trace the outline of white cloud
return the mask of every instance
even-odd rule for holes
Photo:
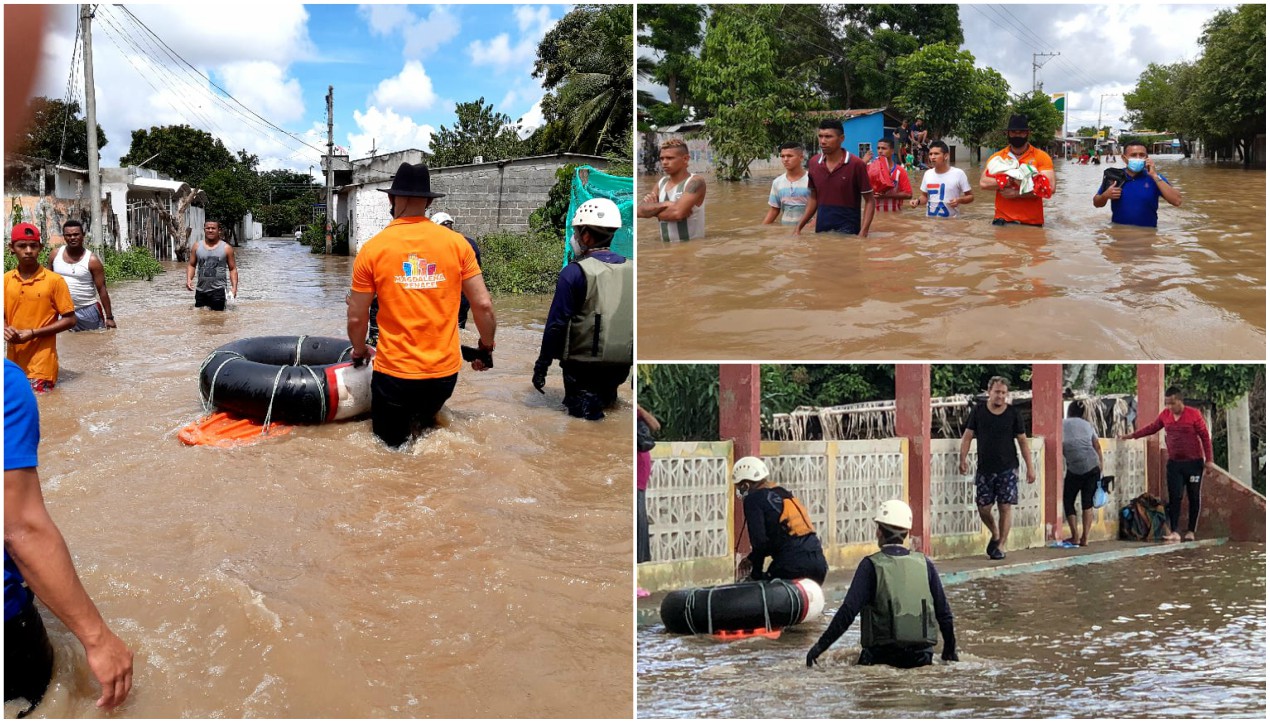
[[[229,101],[232,111],[206,81],[156,47],[141,40],[144,32],[119,7],[102,5],[94,25],[94,57],[98,121],[109,139],[102,151],[102,164],[113,167],[129,148],[132,130],[184,122],[218,137],[232,151],[243,149],[260,157],[262,168],[306,169],[321,154],[262,126],[261,121],[244,119],[245,112]],[[281,126],[305,115],[300,82],[287,75],[291,63],[314,55],[307,33],[307,14],[301,6],[275,6],[263,3],[252,9],[252,23],[243,23],[240,15],[229,13],[192,13],[183,7],[147,5],[129,6],[133,13],[175,51],[257,113]],[[64,97],[76,22],[75,6],[52,6],[46,30],[40,75],[34,93],[57,98]]]
[[[363,4],[358,7],[359,14],[366,20],[372,32],[377,35],[388,36],[399,30],[401,26],[412,21],[414,17],[413,13],[404,5],[381,5],[375,4],[369,5]]]
[[[528,137],[537,129],[545,124],[545,121],[542,109],[542,98],[540,97],[533,105],[520,119],[520,126],[519,135],[522,139]]]
[[[474,65],[481,66],[486,65],[501,69],[531,65],[535,59],[538,45],[547,32],[553,27],[556,21],[551,18],[551,10],[549,6],[518,6],[514,11],[521,37],[513,44],[509,33],[501,33],[489,40],[475,40],[468,44],[467,52]]]
[[[400,74],[381,81],[371,97],[369,105],[387,107],[402,111],[414,111],[427,109],[434,105],[438,98],[433,89],[433,85],[421,62],[417,60],[411,60],[406,62]]]
[[[296,78],[287,78],[285,69],[275,63],[263,61],[250,61],[239,63],[232,63],[222,66],[219,71],[223,87],[247,107],[276,123],[294,122],[304,117],[304,107],[300,83]]]
[[[348,134],[351,158],[368,157],[373,146],[377,154],[414,148],[430,152],[431,138],[435,131],[432,126],[425,124],[418,124],[411,118],[397,113],[391,109],[381,109],[372,105],[364,113],[355,109],[353,114],[355,122],[361,132]]]
[[[373,34],[386,37],[400,34],[404,41],[403,55],[407,58],[416,59],[428,56],[457,36],[461,29],[461,20],[451,9],[445,6],[433,6],[426,16],[417,15],[412,8],[418,6],[386,5],[361,5],[358,12],[366,21]]]

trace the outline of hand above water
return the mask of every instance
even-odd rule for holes
[[[809,668],[813,667],[817,660],[824,651],[824,650],[817,641],[809,650],[806,656],[806,664]]]
[[[106,629],[97,643],[85,646],[86,658],[90,668],[102,687],[102,695],[96,702],[97,707],[111,709],[120,705],[127,699],[132,687],[133,663],[133,653],[114,633]]]

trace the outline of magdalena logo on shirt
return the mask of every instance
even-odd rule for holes
[[[436,288],[439,283],[446,280],[445,274],[436,272],[436,264],[428,263],[426,259],[420,259],[417,254],[411,252],[403,263],[403,275],[395,277],[396,283],[408,289],[427,289]]]

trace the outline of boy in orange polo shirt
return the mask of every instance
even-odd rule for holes
[[[60,275],[41,266],[38,259],[42,246],[39,230],[29,222],[15,225],[11,235],[10,248],[18,259],[18,268],[4,275],[4,337],[6,344],[6,357],[22,368],[36,393],[43,393],[53,389],[58,378],[58,363],[55,334],[75,327],[74,307],[66,282]]]
[[[1041,197],[1031,192],[1021,195],[1018,188],[1012,185],[1001,190],[995,177],[988,174],[986,162],[985,169],[980,181],[980,189],[996,191],[993,225],[1016,224],[1042,226],[1044,222],[1043,202]],[[1051,188],[1057,190],[1053,161],[1047,153],[1030,144],[1030,130],[1028,118],[1022,114],[1011,115],[1006,131],[1010,146],[990,156],[988,163],[995,157],[1006,159],[1012,158],[1021,164],[1030,164],[1048,179]]]

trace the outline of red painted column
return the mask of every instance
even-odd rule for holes
[[[1137,364],[1137,428],[1141,428],[1156,418],[1163,409],[1164,391],[1165,387],[1164,364]],[[1147,492],[1161,500],[1164,496],[1164,453],[1161,447],[1161,434],[1155,434],[1147,438],[1146,466],[1147,472]]]
[[[722,441],[733,441],[734,461],[745,456],[760,456],[760,370],[758,365],[744,364],[720,364],[719,369],[719,436]],[[748,535],[745,531],[743,512],[741,499],[734,496],[733,518],[734,522],[733,538],[740,537],[737,552],[748,553],[750,549]]]
[[[1032,435],[1044,438],[1045,445],[1042,464],[1045,487],[1043,491],[1043,522],[1046,528],[1046,540],[1062,539],[1064,518],[1061,499],[1062,477],[1062,450],[1063,384],[1061,364],[1034,364],[1032,368]]]
[[[897,364],[895,368],[896,400],[896,435],[908,439],[908,502],[915,516],[910,536],[913,549],[929,554],[931,547],[931,468],[930,461],[932,412],[931,405],[931,369],[929,364]]]

